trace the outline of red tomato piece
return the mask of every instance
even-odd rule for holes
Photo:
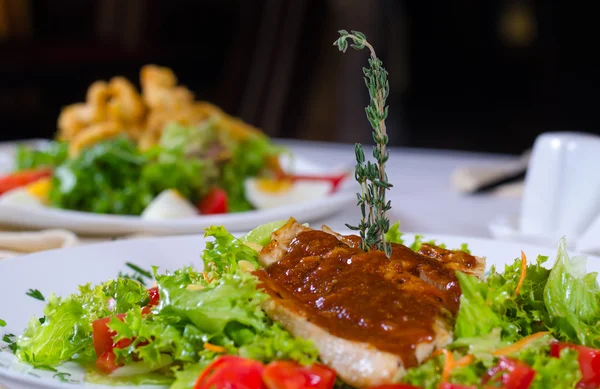
[[[490,381],[497,382],[499,377],[504,389],[528,389],[535,376],[535,370],[523,363],[509,358],[501,357],[498,365],[489,369],[483,380],[484,384]]]
[[[92,324],[92,336],[94,348],[97,356],[102,356],[108,351],[112,350],[113,346],[113,338],[116,334],[115,332],[109,329],[108,324],[112,317],[106,317],[106,318],[95,320]],[[124,320],[125,314],[119,314],[115,316],[122,321]]]
[[[389,384],[385,385],[381,385],[368,388],[370,389],[419,389],[421,388],[412,385],[406,384]],[[440,388],[438,389],[456,389],[453,387],[449,388],[449,387],[440,386]],[[446,384],[441,384],[444,385]]]
[[[224,356],[219,358],[209,365],[199,377],[193,389],[263,389],[262,376],[264,365],[260,362],[235,356]]]
[[[102,354],[96,361],[96,367],[101,371],[108,374],[112,373],[116,369],[121,366],[116,363],[116,357],[115,353],[111,350],[109,350]]]
[[[159,304],[160,296],[159,292],[158,287],[153,287],[148,290],[150,299],[148,306],[156,306]]]
[[[47,169],[32,169],[30,170],[25,170],[7,175],[7,176],[0,177],[0,195],[6,192],[29,184],[39,180],[39,179],[51,176],[53,170]]]
[[[576,345],[570,343],[558,342],[553,342],[551,346],[551,356],[555,357],[559,357],[562,350],[568,348],[572,349],[578,352],[578,360],[582,377],[577,386],[577,388],[586,389],[591,389],[600,388],[600,350],[584,346]]]
[[[197,207],[201,214],[220,214],[228,212],[228,198],[227,194],[224,189],[218,188],[213,188],[199,203]]]
[[[320,364],[314,364],[311,366],[303,366],[293,361],[274,361],[267,365],[263,373],[263,381],[268,389],[330,389],[334,386],[336,375],[334,371]]]
[[[150,299],[148,305],[142,308],[142,315],[147,315],[151,313],[151,311],[152,307],[156,306],[159,304],[160,296],[159,292],[158,287],[153,287],[148,290]]]

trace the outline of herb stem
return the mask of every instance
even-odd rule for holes
[[[349,33],[345,30],[339,30],[340,36],[334,43],[340,51],[345,52],[349,46],[348,40],[354,42],[350,46],[358,51],[367,47],[370,53],[369,68],[363,68],[364,80],[369,91],[370,103],[365,109],[366,115],[373,129],[373,139],[376,144],[372,151],[376,162],[366,161],[361,144],[355,144],[355,150],[357,162],[355,169],[355,178],[362,190],[357,196],[362,215],[360,223],[356,226],[346,225],[353,230],[360,231],[363,250],[377,249],[384,251],[387,256],[391,256],[391,244],[386,242],[385,235],[389,229],[389,220],[386,216],[386,211],[392,208],[390,202],[386,200],[386,191],[393,186],[389,183],[385,168],[389,157],[387,128],[385,122],[388,112],[386,102],[389,92],[389,85],[386,72],[381,61],[377,56],[373,47],[367,40],[363,33],[356,31]]]

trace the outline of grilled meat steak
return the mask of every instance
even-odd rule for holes
[[[378,251],[364,252],[359,247],[360,239],[354,236],[342,236],[327,229],[321,231],[308,228],[290,219],[286,225],[274,233],[271,242],[260,251],[259,260],[267,267],[254,273],[262,280],[261,285],[271,298],[265,302],[264,308],[269,316],[278,321],[294,335],[313,340],[324,363],[335,370],[344,381],[358,387],[363,387],[394,382],[401,378],[406,368],[419,364],[436,349],[442,348],[451,342],[453,319],[459,307],[460,289],[455,274],[456,269],[480,277],[485,265],[483,260],[462,252],[456,252],[425,244],[418,254],[403,245],[393,245],[391,259]]]

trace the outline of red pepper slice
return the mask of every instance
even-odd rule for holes
[[[578,360],[582,377],[577,386],[577,388],[584,389],[593,389],[600,388],[600,350],[584,346],[561,342],[552,342],[550,355],[558,358],[562,350],[566,348],[572,349],[578,352]]]
[[[13,189],[25,186],[32,183],[37,181],[42,178],[48,177],[52,175],[52,169],[31,169],[17,172],[1,177],[0,178],[0,195]]]

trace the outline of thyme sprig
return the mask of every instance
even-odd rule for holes
[[[362,213],[361,221],[357,226],[347,225],[352,230],[359,231],[362,239],[362,248],[366,250],[375,249],[384,251],[388,258],[391,254],[391,243],[386,242],[385,235],[389,228],[389,220],[386,216],[386,211],[391,209],[391,202],[386,200],[386,191],[392,187],[385,171],[385,165],[389,158],[389,152],[387,148],[388,138],[385,122],[388,114],[388,107],[386,103],[389,92],[388,73],[383,67],[382,61],[377,57],[374,49],[363,33],[356,31],[339,30],[340,37],[333,43],[341,51],[345,53],[349,45],[349,38],[353,43],[349,46],[359,51],[366,47],[370,50],[369,68],[363,68],[364,78],[370,97],[370,103],[365,109],[366,115],[373,129],[373,139],[376,145],[373,149],[373,156],[376,162],[366,161],[362,145],[358,142],[355,146],[355,151],[357,163],[355,167],[355,179],[360,184],[361,192],[357,194],[358,203]]]

